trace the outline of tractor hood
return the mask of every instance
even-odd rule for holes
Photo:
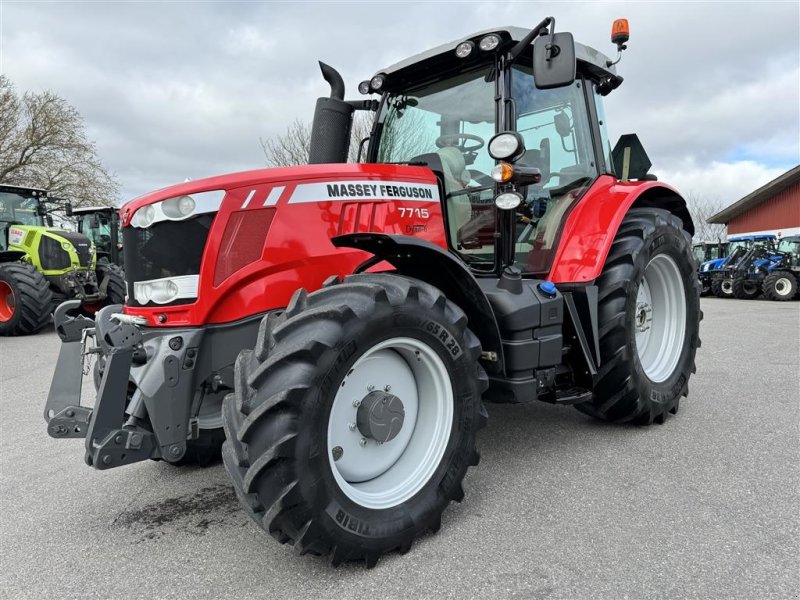
[[[302,181],[306,182],[339,180],[352,178],[357,180],[374,178],[379,179],[386,177],[394,178],[412,175],[419,179],[428,180],[433,179],[433,173],[427,168],[396,165],[356,164],[315,164],[254,170],[222,175],[186,182],[161,189],[139,197],[123,205],[120,212],[123,227],[130,225],[131,219],[139,208],[173,198],[215,191],[227,192],[242,188],[250,189],[264,184],[279,183],[294,185]]]

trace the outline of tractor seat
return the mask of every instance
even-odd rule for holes
[[[454,243],[458,243],[457,233],[471,218],[472,207],[467,195],[449,196],[454,192],[465,189],[472,177],[467,170],[464,155],[455,147],[445,147],[437,150],[443,168],[445,188],[447,194],[446,207],[448,214],[450,236]]]

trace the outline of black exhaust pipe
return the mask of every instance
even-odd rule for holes
[[[345,87],[342,77],[334,68],[319,61],[320,68],[323,76],[330,86],[330,97],[324,97],[317,100],[311,134],[309,153],[309,164],[342,163],[347,162],[354,107],[344,101]]]

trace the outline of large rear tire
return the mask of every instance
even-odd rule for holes
[[[754,299],[760,295],[761,291],[760,285],[754,280],[743,277],[738,277],[733,280],[732,287],[733,296],[738,299]]]
[[[356,275],[306,296],[304,289],[297,292],[284,313],[270,315],[262,322],[255,351],[243,351],[236,362],[235,393],[225,398],[223,416],[227,437],[223,450],[223,460],[247,513],[281,543],[292,543],[296,551],[326,556],[333,565],[349,560],[365,560],[369,568],[387,551],[408,551],[414,539],[426,531],[438,531],[445,507],[463,497],[462,481],[469,466],[479,463],[474,436],[487,420],[481,397],[489,382],[479,363],[480,345],[463,312],[433,286],[397,275]]]
[[[593,401],[576,405],[580,411],[603,420],[644,424],[663,423],[669,413],[676,414],[680,399],[688,394],[688,381],[695,368],[694,359],[699,344],[699,322],[702,316],[699,306],[699,281],[696,275],[690,237],[677,217],[664,210],[652,208],[630,209],[623,221],[611,248],[602,273],[597,282],[599,289],[598,313],[601,363],[594,385]]]
[[[798,284],[797,279],[794,274],[788,271],[775,271],[767,275],[762,285],[763,292],[766,298],[776,301],[787,301],[792,299],[798,293]]]
[[[33,334],[43,328],[49,321],[51,313],[52,293],[45,277],[34,267],[25,263],[15,262],[0,264],[0,335],[5,336]]]

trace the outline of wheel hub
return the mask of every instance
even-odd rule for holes
[[[651,304],[645,302],[637,303],[636,323],[637,331],[644,332],[650,329],[650,325],[652,321],[652,308]]]
[[[399,397],[385,391],[372,391],[363,398],[357,410],[357,428],[365,438],[372,439],[379,443],[387,443],[396,437],[402,428],[405,417],[405,408]]]

